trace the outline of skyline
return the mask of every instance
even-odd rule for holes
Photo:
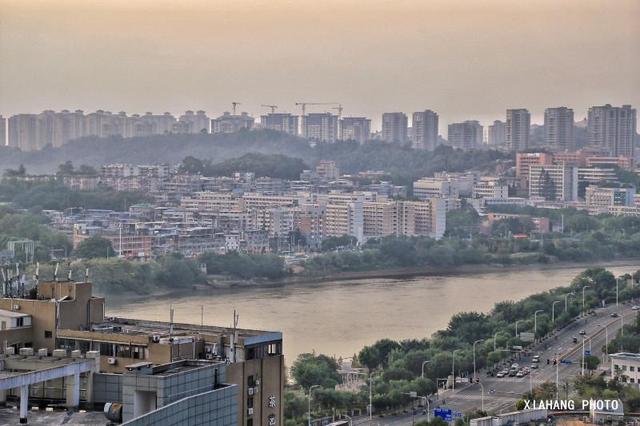
[[[632,53],[638,51],[640,3],[629,0],[612,3],[599,1],[527,2],[488,1],[481,4],[460,1],[400,2],[375,1],[371,2],[328,3],[333,8],[306,2],[244,0],[228,4],[193,1],[176,6],[167,1],[153,2],[142,0],[131,6],[119,0],[106,4],[95,1],[32,1],[27,4],[11,0],[1,0],[0,51],[7,60],[0,62],[0,113],[4,116],[47,109],[120,110],[135,113],[204,109],[212,117],[230,109],[231,101],[243,102],[239,109],[257,116],[269,111],[260,104],[280,104],[279,112],[301,113],[294,102],[341,102],[346,116],[370,116],[374,130],[380,128],[382,113],[394,111],[412,112],[430,109],[440,113],[441,124],[476,119],[485,124],[504,117],[506,108],[529,108],[534,123],[542,123],[544,108],[565,105],[574,109],[577,122],[586,116],[588,106],[606,104],[640,104],[640,58]]]

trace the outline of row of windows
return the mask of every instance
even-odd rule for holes
[[[614,369],[622,371],[627,371],[627,365],[624,365],[614,364]],[[628,371],[632,372],[636,371],[636,367],[634,366],[628,366]],[[640,368],[639,366],[637,371],[640,372]]]

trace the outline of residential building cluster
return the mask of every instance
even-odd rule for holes
[[[424,196],[416,200],[408,199],[406,188],[391,184],[382,172],[365,172],[355,175],[341,175],[334,161],[320,161],[314,170],[304,170],[299,180],[292,181],[267,177],[256,178],[253,173],[236,173],[228,177],[206,177],[181,173],[165,165],[105,164],[97,176],[80,175],[39,177],[39,179],[60,179],[67,187],[78,190],[91,190],[101,187],[107,187],[120,191],[144,192],[153,198],[153,203],[130,205],[124,211],[73,209],[63,211],[46,211],[53,227],[67,234],[76,246],[89,237],[98,235],[110,240],[116,253],[122,257],[144,259],[175,252],[192,257],[207,252],[225,253],[231,251],[258,253],[278,253],[317,249],[326,238],[352,235],[360,244],[371,238],[390,236],[425,236],[440,239],[446,230],[446,211],[459,205],[452,197],[444,198],[439,194]]]
[[[612,156],[621,156],[634,159],[637,122],[636,109],[628,105],[617,107],[608,104],[589,108],[585,122],[575,123],[573,109],[564,106],[549,108],[544,111],[543,138],[534,142],[531,137],[534,127],[529,110],[523,108],[507,109],[504,121],[496,120],[489,126],[485,137],[484,127],[477,119],[448,124],[447,140],[439,136],[439,114],[429,109],[413,113],[411,119],[403,112],[388,112],[382,114],[381,132],[372,131],[370,118],[358,116],[342,116],[343,105],[331,103],[304,103],[302,115],[276,111],[277,105],[262,105],[271,108],[271,112],[261,115],[259,122],[247,112],[236,113],[237,103],[233,103],[234,110],[211,120],[204,111],[189,111],[177,118],[168,112],[158,115],[148,112],[144,115],[108,112],[101,110],[85,115],[82,110],[56,112],[48,110],[38,114],[17,114],[6,120],[0,116],[0,141],[8,131],[8,145],[26,151],[39,150],[49,145],[59,147],[71,140],[88,136],[109,137],[113,136],[134,137],[165,134],[222,133],[234,133],[242,130],[267,129],[306,138],[312,142],[332,143],[351,140],[361,143],[376,139],[392,143],[410,144],[417,149],[432,150],[443,143],[462,149],[479,149],[488,147],[518,152],[524,152],[533,149],[543,149],[555,152],[571,152],[583,148],[603,151]],[[336,105],[337,114],[332,112],[306,112],[307,105]],[[575,134],[578,127],[583,127],[587,135],[578,145]]]

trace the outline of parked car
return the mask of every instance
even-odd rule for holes
[[[539,367],[539,365],[537,364],[531,364],[530,368],[533,369],[538,369]]]
[[[617,312],[614,312],[609,315],[613,318],[617,318],[619,316]]]
[[[636,305],[634,305],[633,307],[632,305],[632,310],[636,311],[640,310],[640,306]]]

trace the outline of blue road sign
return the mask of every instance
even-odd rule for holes
[[[584,353],[585,356],[589,356],[591,355],[591,351],[589,350],[585,350]]]
[[[444,407],[439,407],[434,409],[434,417],[439,417],[443,419],[444,421],[451,422],[453,419],[452,411],[450,408]]]

